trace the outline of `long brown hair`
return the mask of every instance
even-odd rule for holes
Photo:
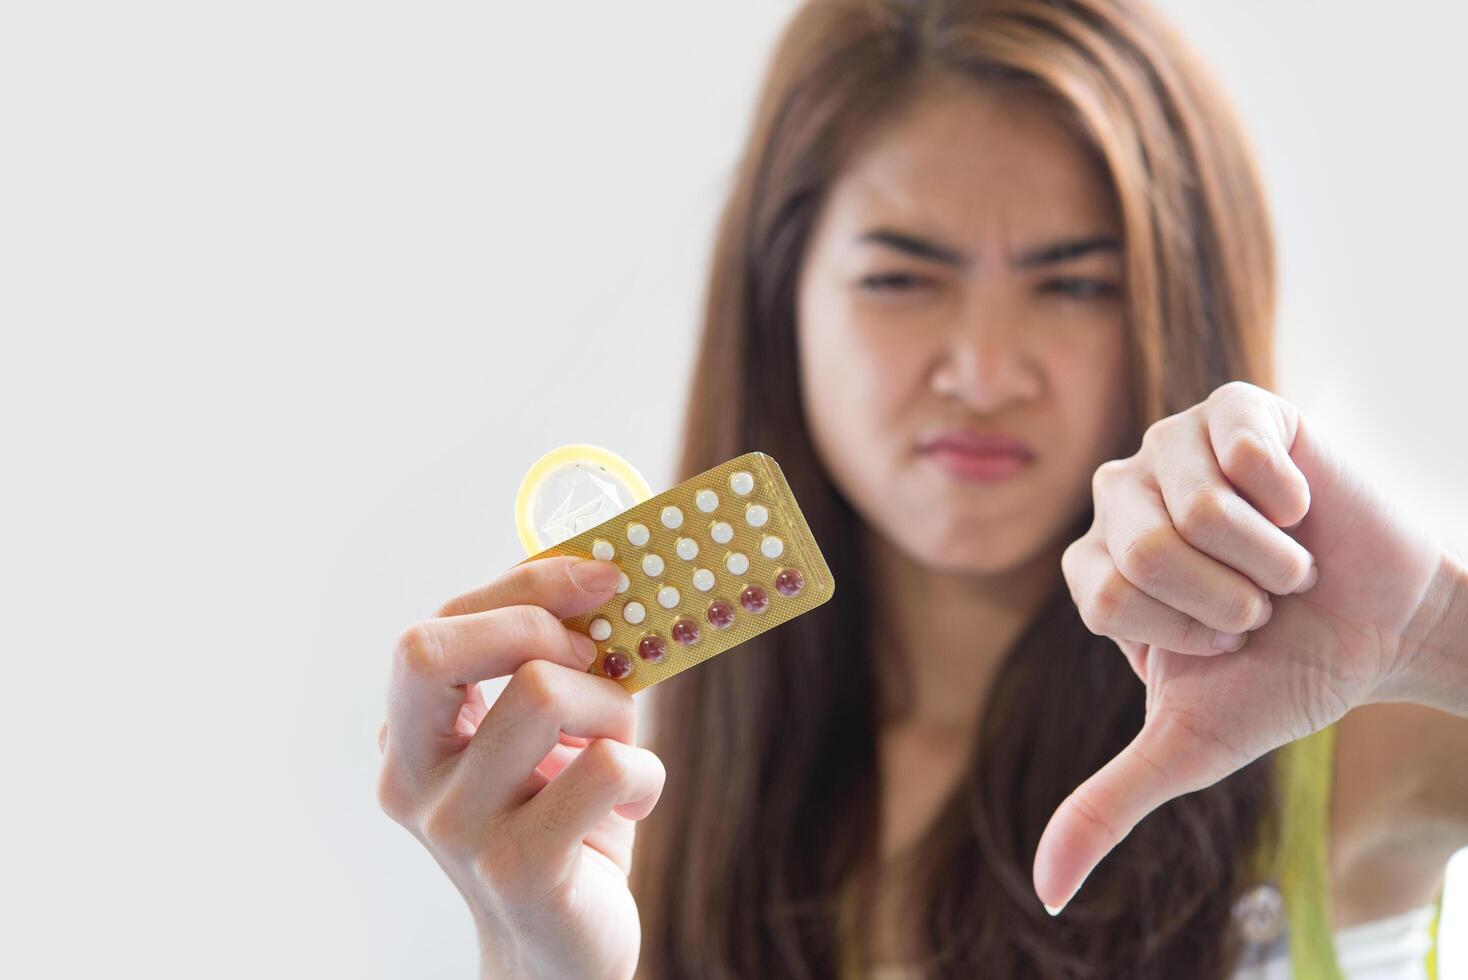
[[[1265,203],[1253,164],[1230,109],[1187,49],[1150,8],[1125,0],[808,0],[789,23],[768,68],[745,151],[718,229],[680,465],[682,479],[750,449],[767,451],[782,464],[839,584],[831,603],[664,684],[653,696],[652,742],[669,771],[663,800],[640,830],[633,879],[645,930],[640,974],[650,977],[836,977],[842,958],[837,896],[874,866],[878,833],[879,669],[868,642],[868,585],[859,519],[817,463],[801,409],[795,331],[797,278],[813,219],[855,139],[887,113],[900,112],[929,72],[946,71],[1046,95],[1093,150],[1110,183],[1123,223],[1137,428],[1194,404],[1228,379],[1272,383],[1273,253]],[[1129,742],[1144,720],[1143,692],[1113,644],[1087,631],[1062,585],[1007,654],[983,706],[968,769],[920,845],[929,976],[1222,978],[1236,953],[1229,910],[1247,881],[1250,855],[1276,805],[1269,757],[1207,789],[1176,800],[1140,823],[1058,919],[1046,916],[1031,888],[1029,871],[1041,831],[1061,799]],[[1088,511],[1067,532],[1077,538],[1092,520]]]

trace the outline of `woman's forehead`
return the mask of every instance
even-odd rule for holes
[[[1073,234],[1080,228],[1093,232],[1116,232],[1117,224],[1110,188],[1092,153],[1044,100],[1032,94],[990,89],[968,82],[964,88],[949,88],[915,98],[860,142],[832,187],[830,206],[842,226],[893,223],[921,226],[932,233],[968,238],[1029,238]]]

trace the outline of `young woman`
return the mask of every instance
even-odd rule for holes
[[[1120,0],[812,0],[798,11],[771,63],[745,155],[718,233],[679,478],[756,448],[780,460],[840,585],[833,602],[653,690],[653,748],[637,747],[633,702],[617,685],[585,672],[595,645],[558,622],[609,599],[616,567],[562,558],[524,564],[405,631],[397,649],[385,734],[380,803],[424,842],[465,896],[479,929],[486,977],[1126,977],[1331,976],[1367,960],[1421,970],[1446,858],[1468,838],[1468,572],[1348,472],[1294,407],[1272,394],[1272,241],[1257,176],[1235,121],[1193,57],[1146,6]],[[514,675],[488,710],[476,682]]]

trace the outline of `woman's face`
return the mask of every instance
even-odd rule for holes
[[[803,262],[798,292],[798,339],[804,407],[820,462],[868,525],[913,559],[935,569],[974,573],[1004,572],[1052,547],[1088,503],[1091,474],[1100,463],[1119,454],[1131,423],[1120,226],[1104,177],[1083,146],[1035,96],[994,90],[951,76],[933,83],[903,111],[869,133],[831,189],[817,218]]]

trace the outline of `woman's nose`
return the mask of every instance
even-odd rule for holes
[[[931,389],[940,396],[958,401],[975,413],[994,413],[1012,403],[1036,398],[1040,390],[1040,374],[1016,329],[1015,316],[1006,313],[1001,303],[993,302],[980,309],[969,310],[947,335],[937,354],[931,376]]]

